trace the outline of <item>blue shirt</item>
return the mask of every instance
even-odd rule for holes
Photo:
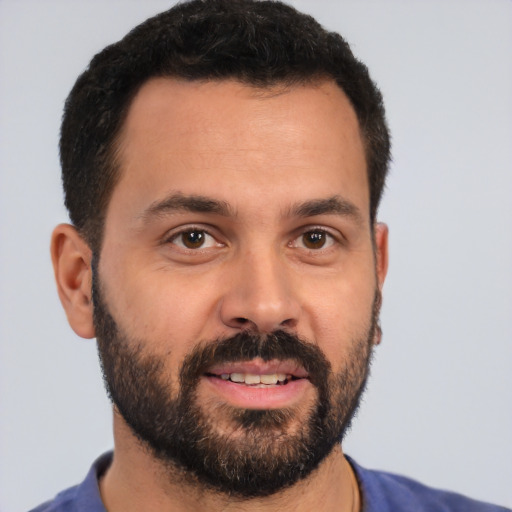
[[[511,512],[511,509],[492,505],[470,499],[459,494],[433,489],[408,478],[389,473],[364,469],[349,458],[348,459],[356,474],[361,491],[362,501],[362,512]],[[53,500],[46,502],[30,512],[106,512],[100,497],[98,479],[106,470],[112,461],[112,452],[103,455],[94,463],[84,481],[80,484],[61,492]]]

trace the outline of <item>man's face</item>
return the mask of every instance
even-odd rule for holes
[[[218,484],[222,490],[249,495],[270,494],[277,476],[289,483],[309,473],[340,439],[364,386],[375,330],[380,285],[386,269],[378,263],[385,248],[385,232],[378,231],[374,247],[369,214],[369,196],[364,151],[355,114],[343,93],[332,82],[265,92],[230,81],[203,83],[156,79],[145,84],[134,99],[121,134],[119,153],[121,176],[109,204],[95,282],[96,329],[107,382],[116,405],[137,436],[148,443],[158,457],[216,483],[195,465],[198,459],[212,459],[225,481],[240,479],[240,471],[259,473],[245,488]],[[169,438],[179,438],[180,447],[174,446]]]

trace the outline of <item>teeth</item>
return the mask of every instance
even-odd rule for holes
[[[246,374],[245,377],[245,383],[248,385],[260,384],[260,377],[259,375],[251,374]]]
[[[220,375],[222,380],[230,380],[237,383],[244,383],[247,385],[275,385],[279,382],[283,383],[287,380],[291,380],[292,376],[284,374],[265,374],[259,375],[255,374],[251,374],[233,373],[229,374],[225,373]]]
[[[272,374],[268,375],[261,375],[260,378],[261,383],[266,384],[274,385],[277,384],[278,380],[278,376],[275,374]]]

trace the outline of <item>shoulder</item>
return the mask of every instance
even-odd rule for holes
[[[359,481],[363,498],[364,512],[404,512],[408,511],[421,512],[505,512],[511,510],[505,508],[477,501],[456,493],[432,488],[424,485],[416,481],[402,476],[380,471],[367,470],[356,464],[353,460],[349,459]]]
[[[77,510],[74,505],[76,501],[76,497],[78,486],[74,486],[58,494],[55,498],[44,503],[31,510],[30,512],[69,512]]]
[[[60,492],[55,498],[44,503],[31,510],[31,512],[106,512],[101,499],[98,482],[99,477],[103,474],[110,464],[112,459],[112,453],[110,452],[103,455],[95,461],[83,482],[80,484]]]

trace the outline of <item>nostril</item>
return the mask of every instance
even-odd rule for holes
[[[241,324],[239,325],[244,325],[250,322],[249,321],[249,320],[245,318],[241,317],[239,317],[234,319],[236,323]]]
[[[296,319],[288,319],[281,322],[280,326],[288,328],[293,328],[295,327],[297,323]]]

